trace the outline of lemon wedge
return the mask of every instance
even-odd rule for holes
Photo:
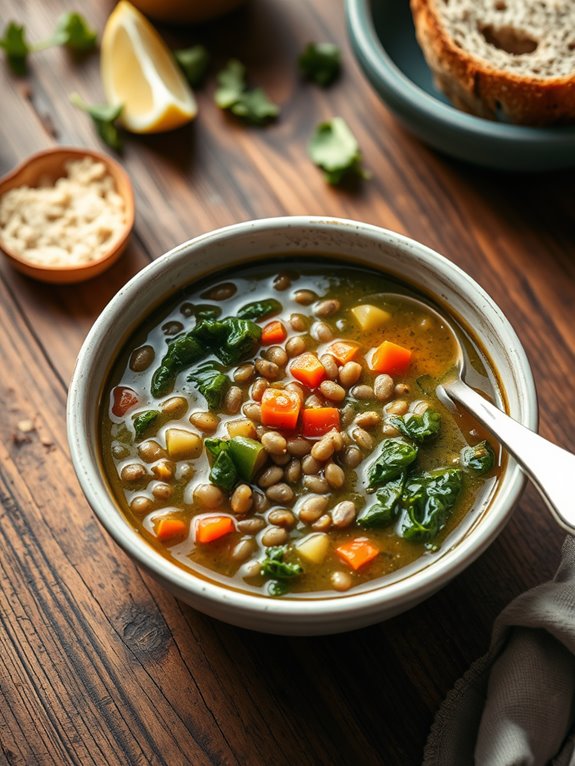
[[[192,120],[197,115],[197,105],[193,94],[168,49],[157,32],[144,16],[126,0],[121,0],[108,19],[103,34],[101,48],[101,72],[104,89],[108,103],[113,106],[123,105],[120,121],[127,130],[136,133],[155,133],[174,129]]]

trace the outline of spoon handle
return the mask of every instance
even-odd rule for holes
[[[515,421],[481,396],[461,380],[457,380],[439,387],[449,398],[461,404],[504,445],[536,486],[559,525],[569,533],[575,534],[575,494],[574,490],[575,464],[575,455],[552,443]]]

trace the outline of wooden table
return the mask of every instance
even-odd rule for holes
[[[233,54],[245,62],[253,79],[283,105],[280,122],[265,129],[248,128],[224,117],[212,103],[213,78],[199,94],[200,112],[197,122],[170,135],[128,138],[122,160],[135,185],[138,222],[127,253],[113,269],[91,282],[69,288],[39,285],[0,264],[0,483],[2,556],[0,566],[0,739],[3,764],[190,764],[287,765],[417,764],[437,705],[471,661],[486,650],[494,617],[513,596],[553,575],[563,537],[532,490],[527,490],[510,524],[485,555],[441,592],[404,616],[352,634],[324,638],[291,639],[255,634],[212,621],[177,601],[135,567],[99,527],[80,490],[71,467],[65,435],[66,389],[78,349],[100,310],[131,275],[173,245],[208,230],[237,221],[281,214],[328,214],[360,219],[408,234],[450,257],[487,289],[511,319],[530,355],[540,395],[542,433],[574,451],[575,328],[574,175],[504,175],[486,172],[439,157],[404,132],[364,82],[347,44],[341,3],[331,0],[253,0],[250,7],[209,28],[166,33],[179,46],[203,40],[213,52],[215,69]],[[58,143],[101,148],[88,119],[67,102],[73,89],[92,101],[102,100],[97,54],[76,62],[58,49],[35,55],[28,78],[18,79],[0,66],[2,102],[0,172],[8,171],[30,153]],[[373,178],[352,192],[329,188],[306,156],[306,142],[318,121],[341,114],[357,135]],[[343,49],[346,73],[338,84],[325,92],[298,80],[293,59],[309,39],[336,41]],[[31,40],[46,38],[68,3],[4,0],[2,17],[25,22]],[[101,31],[111,6],[104,1],[76,4]],[[24,434],[18,424],[31,419],[36,429]]]

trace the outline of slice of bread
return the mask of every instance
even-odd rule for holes
[[[529,125],[540,125],[575,122],[575,0],[410,0],[418,40],[437,85],[458,108],[482,117]]]

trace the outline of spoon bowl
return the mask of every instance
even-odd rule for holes
[[[420,311],[424,309],[438,321],[451,339],[454,347],[454,363],[443,376],[437,388],[437,394],[445,403],[457,403],[470,412],[507,450],[515,459],[524,472],[534,484],[558,524],[569,533],[575,534],[575,509],[572,496],[572,489],[567,485],[575,471],[575,455],[549,441],[517,422],[482,396],[465,381],[467,370],[465,351],[456,332],[448,320],[427,303],[413,297],[401,295],[402,303],[410,303]],[[379,298],[385,303],[393,300],[393,294],[380,294]]]

